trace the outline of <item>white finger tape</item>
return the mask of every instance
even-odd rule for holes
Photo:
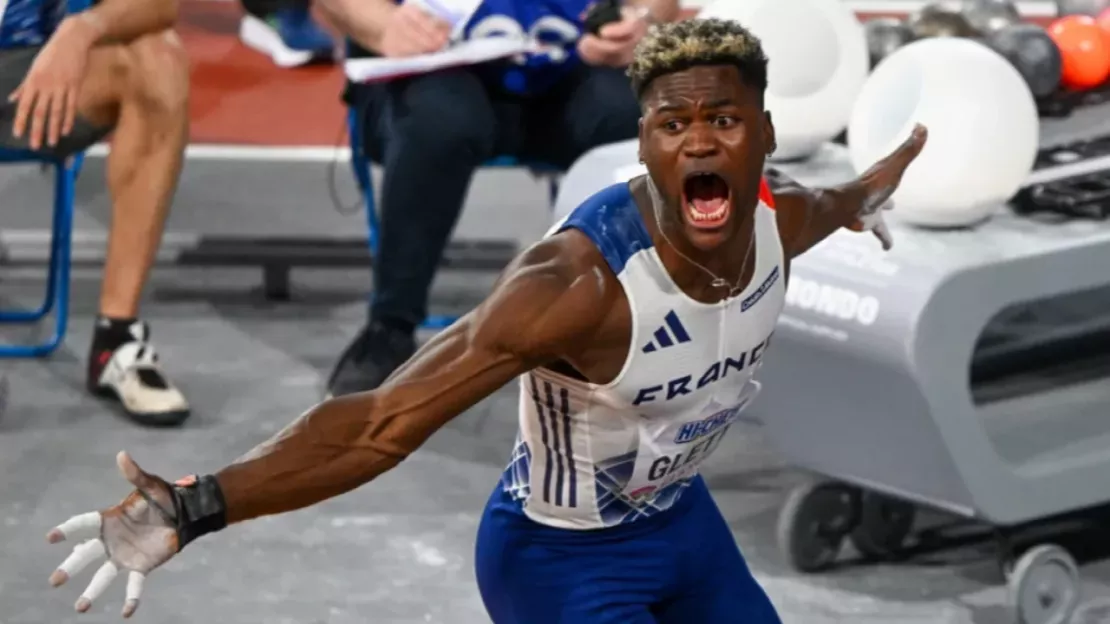
[[[882,238],[888,241],[892,241],[892,237],[889,229],[887,225],[884,220],[880,220],[873,228],[876,233]]]
[[[126,601],[137,601],[140,599],[145,579],[145,575],[139,572],[133,571],[129,573],[126,591]]]
[[[879,224],[883,223],[883,214],[880,210],[873,213],[861,215],[858,219],[863,228],[864,231],[868,231],[876,228]]]
[[[118,573],[118,569],[113,562],[109,561],[101,566],[94,575],[88,586],[82,594],[81,597],[91,602],[96,600],[103,593],[116,577]]]
[[[67,540],[80,540],[93,538],[99,536],[101,528],[101,517],[100,513],[94,511],[74,516],[70,518],[57,527]]]
[[[72,577],[79,573],[92,562],[106,555],[106,550],[104,544],[98,539],[92,539],[79,544],[73,548],[71,553],[57,568],[66,573],[67,577]]]

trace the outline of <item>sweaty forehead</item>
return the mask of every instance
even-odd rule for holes
[[[737,105],[744,105],[749,95],[740,78],[739,71],[736,67],[729,65],[711,65],[709,66],[697,66],[689,69],[660,76],[652,83],[647,101],[651,108],[657,108],[661,106],[688,106],[713,102],[727,101]]]

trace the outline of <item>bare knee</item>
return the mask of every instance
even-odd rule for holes
[[[175,118],[188,116],[189,70],[188,56],[178,36],[171,29],[160,33],[141,38],[128,45],[124,55],[129,95],[148,113]]]

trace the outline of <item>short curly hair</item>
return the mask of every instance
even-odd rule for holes
[[[767,87],[767,58],[758,37],[736,21],[713,18],[692,19],[653,26],[637,46],[633,60],[627,71],[637,97],[642,100],[647,89],[656,78],[698,66],[711,65],[733,65],[739,70],[741,78],[748,86],[758,89],[762,95]]]

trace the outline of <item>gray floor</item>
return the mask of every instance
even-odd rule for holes
[[[96,301],[97,273],[83,269],[75,275],[72,330],[64,348],[50,361],[0,361],[7,388],[0,433],[0,624],[51,624],[116,621],[123,589],[118,586],[84,618],[70,610],[83,584],[50,591],[45,579],[67,550],[45,544],[44,532],[67,516],[116,500],[128,490],[114,470],[113,453],[126,448],[148,469],[169,476],[214,470],[278,429],[318,399],[323,374],[365,313],[359,300],[368,278],[360,271],[305,271],[296,275],[297,301],[283,305],[265,305],[253,291],[259,280],[254,271],[162,269],[155,276],[144,308],[167,366],[192,400],[196,416],[181,431],[148,431],[134,427],[82,392],[84,357]],[[161,623],[486,623],[471,572],[473,537],[480,508],[507,456],[514,434],[514,393],[506,388],[448,426],[399,469],[356,492],[311,510],[258,521],[199,541],[149,581],[139,621]],[[801,578],[785,568],[774,545],[774,522],[784,491],[804,477],[782,465],[755,430],[734,432],[711,461],[707,476],[749,562],[788,623],[893,622],[1002,624],[1011,621],[995,564],[981,543],[924,555],[898,565],[864,566],[849,563],[827,575]],[[328,207],[324,164],[190,163],[170,229],[176,231],[348,234],[361,231],[359,218],[341,216]],[[461,233],[531,238],[545,226],[542,188],[521,174],[497,173],[479,178]],[[5,227],[42,228],[46,221],[30,205],[46,196],[37,172],[4,173]],[[1084,567],[1086,604],[1076,622],[1110,623],[1110,563]],[[96,233],[106,221],[105,199],[96,182],[101,164],[92,162],[82,183],[80,230]],[[450,276],[437,285],[437,302],[463,306],[488,288],[489,277]],[[42,282],[32,270],[0,273],[2,304],[32,301]],[[28,330],[4,329],[5,339],[28,337]],[[345,182],[341,192],[351,199],[354,191]]]

